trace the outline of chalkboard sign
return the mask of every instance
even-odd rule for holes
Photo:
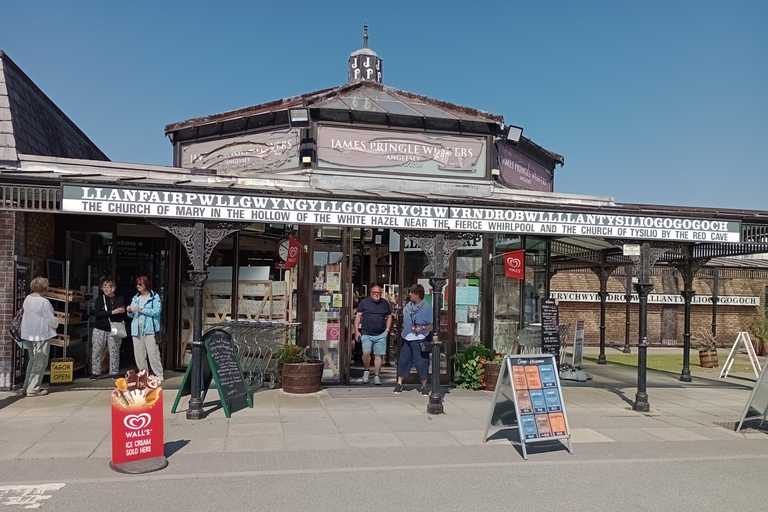
[[[542,353],[547,354],[551,354],[555,357],[556,363],[556,368],[560,368],[559,354],[560,350],[559,327],[559,308],[551,298],[541,302],[542,344]]]
[[[235,351],[232,337],[227,331],[220,329],[212,329],[205,333],[203,337],[204,346],[203,350],[201,382],[202,380],[202,399],[204,400],[212,380],[215,384],[226,416],[228,419],[231,415],[229,402],[240,396],[246,395],[248,406],[252,408],[252,398],[246,387]],[[191,395],[191,377],[192,363],[188,367],[171,411],[174,414],[182,396]]]
[[[570,432],[554,355],[546,354],[529,356],[506,356],[502,362],[492,403],[488,416],[483,442],[487,442],[488,432],[491,426],[500,427],[518,427],[523,455],[527,459],[527,444],[561,439],[566,440],[569,452],[573,453],[570,441]]]
[[[61,288],[65,286],[64,279],[65,281],[65,265],[63,261],[49,259],[46,260],[47,268],[47,277],[49,282],[49,286]]]
[[[768,364],[765,364],[762,369],[744,408],[736,432],[740,430],[744,422],[755,419],[761,419],[760,428],[768,416],[768,379],[766,379],[766,371],[768,368]]]
[[[232,337],[227,331],[220,329],[211,329],[203,337],[207,355],[214,379],[217,384],[222,400],[230,401],[236,397],[246,395],[247,391],[235,350]]]

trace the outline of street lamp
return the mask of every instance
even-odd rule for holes
[[[440,393],[440,356],[442,343],[439,339],[443,301],[443,289],[446,284],[444,251],[445,247],[445,236],[442,232],[435,235],[435,241],[434,252],[435,256],[434,263],[434,275],[429,281],[433,291],[433,325],[432,348],[432,375],[431,390],[427,410],[428,414],[443,414],[444,409]]]
[[[650,282],[650,244],[647,242],[642,244],[640,251],[640,269],[639,282],[634,285],[639,297],[639,333],[638,356],[638,385],[635,402],[632,409],[639,412],[649,412],[650,407],[646,390],[647,342],[647,309],[648,295],[654,286]]]

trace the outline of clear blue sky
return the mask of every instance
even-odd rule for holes
[[[166,124],[344,84],[348,54],[360,47],[364,20],[370,25],[370,45],[384,60],[384,83],[392,87],[503,115],[507,123],[524,127],[524,134],[540,145],[565,157],[566,165],[556,171],[556,192],[611,196],[622,202],[768,210],[768,98],[768,1],[610,1],[404,2],[387,0],[382,2],[138,1],[133,2],[2,0],[0,7],[0,46],[113,161],[171,165],[172,148],[162,131]]]

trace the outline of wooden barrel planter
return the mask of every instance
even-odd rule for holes
[[[321,390],[322,384],[322,378],[324,366],[324,362],[303,362],[301,363],[286,363],[282,365],[281,373],[282,387],[286,393],[300,394],[313,393]]]
[[[500,365],[492,363],[486,363],[484,366],[484,374],[485,384],[484,389],[490,391],[495,391],[497,381],[500,370]]]
[[[699,351],[700,362],[700,366],[704,368],[714,368],[718,367],[718,355],[716,350],[706,350],[704,351]]]

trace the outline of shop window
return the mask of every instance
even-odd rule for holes
[[[522,280],[506,276],[503,257],[505,253],[522,249],[522,240],[520,236],[507,234],[497,234],[495,242],[494,265],[494,303],[493,350],[505,354],[513,354],[517,352],[517,337],[521,313],[521,296]]]
[[[323,381],[337,382],[340,380],[340,368],[339,364],[340,352],[341,315],[343,300],[341,286],[343,255],[340,242],[318,240],[315,244],[313,259],[312,323],[312,350],[315,358],[324,362]]]
[[[203,290],[203,331],[207,330],[227,320],[235,319],[249,321],[294,321],[296,317],[296,281],[297,269],[278,269],[278,246],[284,238],[294,233],[293,227],[280,224],[254,224],[239,233],[237,311],[233,308],[233,267],[235,263],[234,234],[226,237],[219,242],[208,261],[208,277]],[[193,285],[189,278],[190,262],[182,250],[179,255],[182,281],[182,291],[180,301],[180,358],[183,366],[191,360],[191,350],[193,315]],[[291,330],[284,333],[285,341],[295,338],[295,332]]]
[[[456,253],[456,285],[453,291],[455,308],[454,312],[455,324],[455,353],[462,351],[468,346],[481,343],[481,309],[482,251],[482,238],[474,244],[460,247]]]

